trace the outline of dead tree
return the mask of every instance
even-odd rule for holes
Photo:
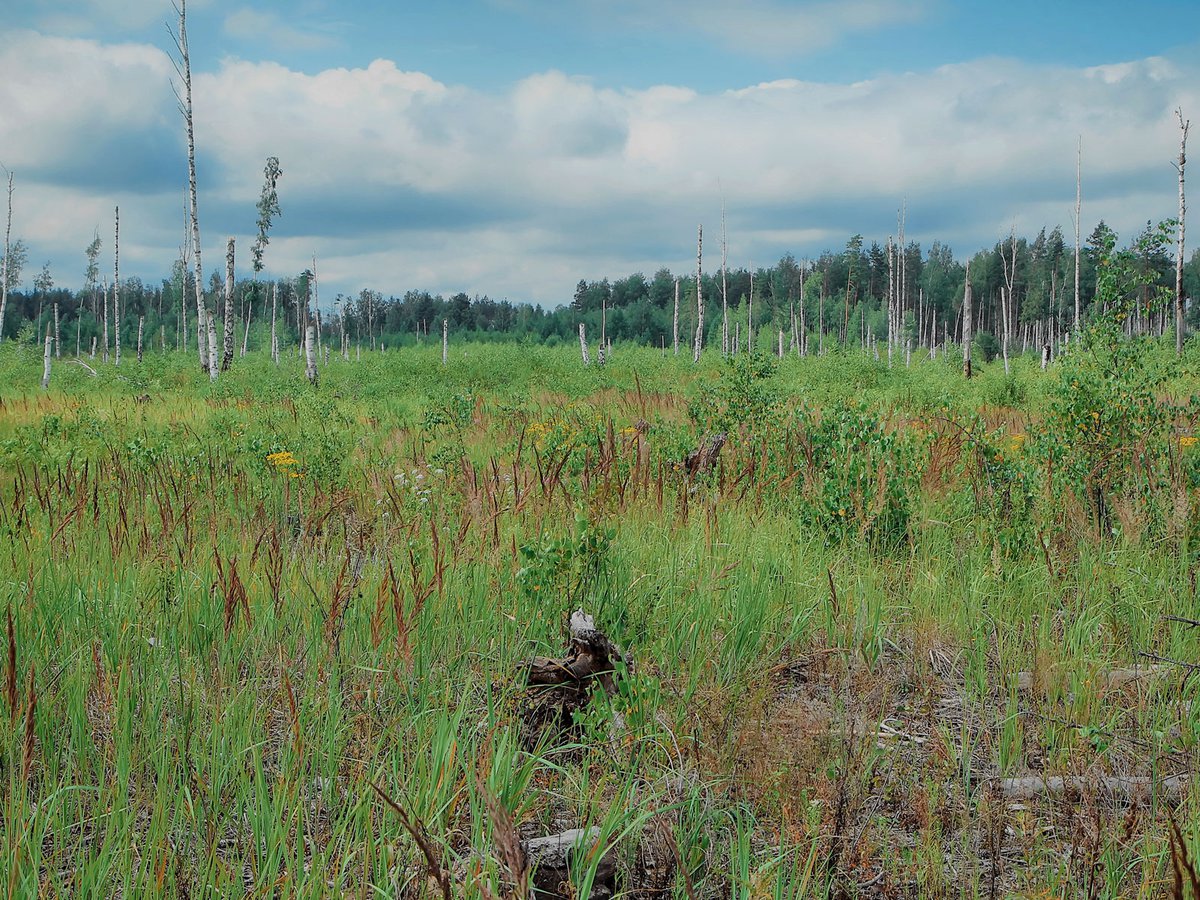
[[[1075,153],[1075,334],[1079,335],[1079,219],[1084,201],[1084,192],[1082,192],[1082,168],[1084,168],[1084,136],[1079,135],[1079,148]]]
[[[702,223],[698,228],[697,259],[696,293],[697,297],[697,324],[694,347],[694,363],[698,363],[703,346],[704,326],[704,309],[702,291]]]
[[[226,273],[224,291],[224,312],[222,356],[220,365],[221,371],[227,371],[231,368],[234,355],[234,331],[233,298],[235,287],[235,239],[231,237],[227,240],[226,263]]]
[[[47,324],[44,346],[43,371],[43,376],[41,384],[43,390],[48,390],[50,381],[51,371],[51,349],[52,337],[50,325]]]
[[[590,361],[586,336],[586,325],[582,321],[579,325],[579,337],[582,361],[584,366],[588,366]]]
[[[1176,353],[1182,354],[1185,332],[1183,284],[1183,275],[1185,240],[1185,219],[1186,213],[1185,186],[1186,143],[1191,120],[1184,120],[1181,107],[1176,110],[1181,132],[1180,150],[1177,164],[1179,197],[1179,212],[1177,230],[1177,249],[1175,281]]]
[[[966,378],[972,377],[971,345],[973,338],[973,327],[972,290],[969,271],[970,260],[966,264],[963,310],[962,338],[963,342],[963,373]]]
[[[119,367],[121,360],[121,335],[119,260],[119,207],[115,207],[114,220],[114,268],[113,303],[114,347],[115,347],[114,364]]]
[[[674,282],[674,299],[673,322],[673,347],[674,355],[678,356],[679,352],[679,310],[680,288],[680,277],[676,276]]]
[[[206,315],[206,319],[208,350],[208,359],[210,363],[207,369],[211,381],[216,381],[218,377],[219,367],[217,364],[217,341],[214,318],[210,315]]]
[[[277,332],[278,283],[273,283],[272,302],[271,329],[270,337],[272,358],[277,366],[279,362]]]
[[[9,272],[11,247],[10,242],[12,218],[12,204],[14,176],[12,172],[8,172],[7,207],[7,218],[4,245],[4,254],[2,264],[0,268],[0,340],[3,336],[3,328],[8,295]]]
[[[137,336],[137,360],[140,365],[143,358],[143,336],[145,316],[139,316]]]
[[[306,378],[315,387],[318,382],[315,325],[310,323],[305,330]]]
[[[725,205],[724,198],[722,198],[722,263],[721,274],[722,304],[722,355],[729,355],[729,329],[727,293],[727,242]]]
[[[200,233],[198,219],[198,209],[194,130],[190,64],[186,26],[186,0],[180,0],[175,7],[179,15],[178,34],[173,34],[179,59],[173,61],[177,73],[183,83],[184,92],[182,99],[176,87],[175,94],[180,111],[184,118],[188,156],[189,194],[189,206],[192,244],[194,252],[195,296],[198,317],[197,332],[199,359],[203,370],[215,369],[216,365],[210,354],[216,340],[209,340],[209,348],[205,347],[206,324],[209,318],[203,296],[203,282]]]

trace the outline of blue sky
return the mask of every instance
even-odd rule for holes
[[[696,222],[710,235],[707,259],[715,268],[722,197],[728,206],[731,265],[768,264],[789,250],[800,258],[842,246],[853,231],[883,243],[906,200],[909,238],[969,251],[1017,230],[1072,225],[1076,140],[1084,137],[1084,233],[1102,217],[1123,233],[1175,212],[1176,107],[1200,109],[1200,3],[1034,2],[703,0],[470,0],[466,2],[233,2],[193,0],[188,4],[200,166],[200,209],[206,267],[217,264],[227,235],[249,250],[264,158],[280,156],[282,213],[265,260],[269,273],[290,276],[317,256],[327,296],[338,291],[460,290],[552,305],[568,301],[578,279],[690,268]],[[27,282],[46,260],[59,284],[77,286],[82,279],[83,251],[97,227],[109,253],[113,205],[122,206],[122,272],[157,280],[178,254],[186,173],[181,124],[171,92],[170,0],[25,0],[0,48],[0,162],[16,174],[13,231],[31,247]]]

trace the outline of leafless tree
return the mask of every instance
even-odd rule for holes
[[[1185,184],[1186,143],[1191,120],[1184,120],[1181,107],[1176,110],[1181,132],[1180,150],[1177,164],[1179,197],[1179,212],[1177,230],[1177,244],[1175,296],[1176,336],[1176,352],[1182,354],[1185,332],[1183,284],[1183,273],[1185,242],[1185,219],[1186,213]]]
[[[206,323],[209,317],[204,300],[200,232],[198,218],[198,211],[192,90],[186,23],[186,0],[172,1],[178,16],[178,33],[172,33],[179,59],[173,61],[177,73],[183,84],[183,97],[175,87],[175,95],[185,123],[188,158],[189,192],[189,206],[195,273],[195,296],[198,316],[197,331],[199,358],[203,370],[216,369],[215,359],[210,367],[210,355],[205,346]]]
[[[224,292],[223,350],[220,365],[221,371],[228,371],[231,367],[234,354],[234,331],[235,327],[233,311],[233,298],[235,287],[235,239],[231,237],[227,240],[226,263],[226,272]]]
[[[696,289],[697,301],[697,324],[694,347],[694,363],[698,363],[703,346],[704,324],[704,309],[702,291],[702,223],[698,228]]]

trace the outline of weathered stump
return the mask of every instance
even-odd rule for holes
[[[588,704],[593,689],[597,687],[609,695],[615,693],[618,667],[626,662],[621,649],[602,632],[596,629],[592,618],[577,609],[570,618],[570,636],[566,656],[562,659],[535,657],[527,664],[526,681],[530,689],[529,702],[524,712],[527,745],[533,746],[546,733],[558,736],[568,735],[576,729],[574,715]]]

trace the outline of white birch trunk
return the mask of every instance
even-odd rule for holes
[[[59,311],[59,306],[57,300],[53,304],[54,338],[55,354],[56,358],[61,358],[61,335]]]
[[[217,381],[219,371],[218,358],[218,346],[215,325],[215,321],[212,315],[206,312],[206,324],[208,339],[208,358],[210,362],[208,370],[210,381]]]
[[[270,339],[271,343],[271,352],[274,363],[278,366],[279,362],[277,332],[277,314],[278,292],[278,283],[273,283],[273,291]]]
[[[586,324],[581,322],[579,325],[579,337],[582,361],[584,366],[589,366],[590,360],[586,336]]]
[[[673,322],[673,349],[674,355],[678,356],[679,352],[679,310],[680,288],[680,278],[676,275],[674,283],[674,299]]]
[[[50,327],[47,325],[44,345],[43,376],[41,384],[43,390],[48,390],[51,374],[51,352],[52,336]]]
[[[145,316],[139,316],[137,336],[137,360],[140,365],[143,359],[143,337]]]
[[[444,367],[447,363],[448,357],[448,319],[443,318],[442,339],[442,364]]]
[[[306,376],[307,380],[315,387],[318,383],[318,374],[317,365],[315,325],[309,324],[306,329],[305,334]]]

